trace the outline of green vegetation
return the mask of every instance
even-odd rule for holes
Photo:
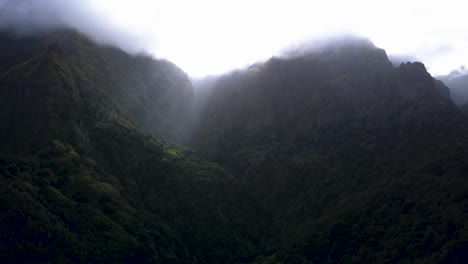
[[[0,189],[0,262],[79,263],[207,263],[234,262],[245,256],[255,255],[262,247],[262,239],[268,235],[266,214],[238,183],[219,166],[202,160],[190,149],[156,140],[138,128],[126,108],[118,105],[118,94],[131,87],[124,86],[112,76],[113,66],[97,54],[108,54],[109,50],[92,45],[75,34],[71,38],[55,42],[31,59],[7,70],[0,77],[1,126]],[[75,50],[67,50],[61,41],[72,41]],[[173,65],[161,63],[163,69],[174,71]],[[87,52],[96,52],[92,57]],[[113,53],[124,53],[115,49]]]
[[[0,263],[361,263],[468,263],[468,211],[468,123],[465,115],[447,98],[446,87],[432,78],[421,63],[408,63],[394,69],[383,51],[367,43],[347,44],[293,58],[274,58],[265,63],[212,80],[204,98],[195,98],[188,77],[173,64],[141,56],[131,56],[115,48],[97,46],[76,32],[61,31],[19,40],[6,33],[0,34],[0,224]]]
[[[274,58],[262,65],[221,77],[212,89],[212,94],[199,115],[205,117],[196,129],[193,146],[205,156],[225,166],[238,175],[273,215],[274,242],[269,251],[256,259],[254,263],[462,263],[468,260],[467,204],[468,175],[468,130],[466,118],[448,98],[421,63],[409,63],[393,69],[384,52],[373,47],[341,47],[341,48],[288,59]]]

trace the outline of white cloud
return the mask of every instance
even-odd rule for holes
[[[22,0],[21,2],[36,3],[33,8],[42,9],[37,5],[49,6],[46,10],[49,16],[45,21],[50,23],[51,9],[60,11],[56,19],[64,22],[107,42],[118,42],[122,47],[132,51],[145,50],[158,56],[169,59],[177,64],[191,75],[198,76],[211,73],[220,73],[236,67],[241,67],[269,57],[277,53],[287,46],[313,38],[318,38],[331,32],[351,32],[368,37],[389,53],[399,55],[409,55],[421,59],[433,74],[444,74],[463,64],[467,64],[468,52],[468,24],[465,17],[466,10],[464,2],[458,0],[430,1],[373,1],[369,0],[341,1],[337,0],[325,1],[286,0],[282,1],[266,0],[216,0],[91,0]],[[18,0],[0,0],[0,9],[4,3],[19,2]],[[39,14],[34,9],[32,14]]]

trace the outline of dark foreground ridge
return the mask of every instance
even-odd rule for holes
[[[0,114],[2,122],[0,129],[0,262],[5,263],[209,263],[235,262],[241,257],[256,254],[261,244],[260,238],[268,237],[267,220],[263,212],[234,179],[219,166],[201,159],[190,149],[154,139],[139,127],[145,128],[157,135],[164,128],[174,131],[171,121],[176,120],[172,107],[183,107],[178,98],[167,102],[174,93],[183,99],[191,94],[191,85],[184,73],[170,63],[143,57],[131,57],[118,49],[98,47],[74,32],[61,32],[39,38],[18,40],[3,34],[0,44],[7,57],[2,62],[3,71],[0,78]],[[150,129],[144,125],[156,122]],[[16,62],[24,54],[25,61]],[[158,115],[146,118],[151,112]]]
[[[8,33],[0,33],[0,240],[0,262],[60,263],[468,263],[468,232],[466,228],[468,201],[468,123],[466,115],[452,103],[447,86],[431,77],[422,63],[405,63],[394,69],[384,51],[367,42],[350,40],[344,44],[327,46],[287,58],[276,58],[241,71],[215,78],[202,93],[195,93],[187,75],[171,63],[142,56],[131,56],[118,49],[98,46],[76,32],[61,31],[28,38],[18,38]]]

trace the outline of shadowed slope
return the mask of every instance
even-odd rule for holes
[[[0,78],[1,135],[0,148],[0,216],[0,249],[2,262],[66,263],[71,262],[100,263],[104,262],[159,263],[202,263],[231,262],[254,253],[260,248],[262,235],[265,230],[262,211],[236,181],[217,165],[202,160],[190,149],[162,142],[153,138],[137,127],[138,118],[131,111],[132,100],[138,97],[138,92],[166,94],[190,85],[174,65],[145,58],[133,58],[117,50],[98,47],[74,33],[63,33],[44,40],[53,42],[32,58],[3,72]],[[140,66],[138,73],[124,68],[117,68],[117,64]],[[133,81],[144,76],[143,70],[147,71],[146,84],[138,84]],[[151,102],[160,104],[163,96],[159,96]],[[158,82],[157,75],[165,77],[166,82]],[[167,132],[173,128],[166,124]]]
[[[465,227],[468,183],[468,127],[466,119],[446,95],[438,82],[432,78],[422,63],[405,63],[394,69],[383,51],[372,46],[356,44],[332,47],[290,58],[273,58],[264,64],[221,77],[215,85],[201,115],[205,118],[198,128],[193,145],[206,156],[226,166],[255,191],[259,200],[264,202],[274,215],[277,241],[270,255],[256,259],[261,263],[386,263],[415,262],[428,263],[455,262],[462,263],[468,257],[460,252],[466,250],[468,235]]]

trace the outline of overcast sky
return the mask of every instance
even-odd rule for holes
[[[271,0],[126,0],[0,0],[0,27],[14,27],[24,32],[61,25],[74,27],[102,42],[114,43],[129,51],[146,51],[160,58],[166,58],[174,62],[191,76],[220,73],[266,59],[278,53],[290,45],[340,32],[351,33],[370,38],[377,45],[392,55],[415,58],[425,63],[429,71],[434,75],[447,74],[452,70],[468,63],[468,3],[459,0],[427,1],[394,0],[390,1],[364,0],[351,1],[325,0],[318,1],[294,0],[275,1]]]

